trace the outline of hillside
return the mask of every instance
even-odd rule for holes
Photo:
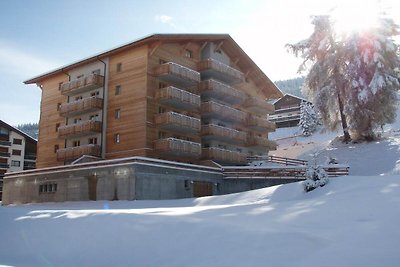
[[[284,93],[286,93],[294,95],[299,97],[306,98],[302,93],[301,90],[301,88],[304,82],[304,77],[297,77],[299,78],[294,78],[292,79],[275,81],[276,86]]]

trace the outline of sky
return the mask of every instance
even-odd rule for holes
[[[294,43],[307,38],[312,33],[311,16],[325,14],[337,6],[345,6],[355,20],[368,9],[375,8],[377,0],[352,1],[336,0],[240,0],[196,1],[186,0],[164,1],[158,0],[148,1],[116,0],[111,1],[103,0],[58,0],[0,0],[0,119],[12,125],[39,121],[41,89],[34,85],[24,85],[23,81],[59,67],[154,33],[228,33],[272,81],[288,79],[300,76],[297,72],[300,60],[287,52],[285,44]],[[381,0],[382,5],[389,14],[394,13],[400,19],[400,5],[394,0]]]

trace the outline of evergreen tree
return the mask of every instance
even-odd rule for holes
[[[304,101],[302,101],[300,107],[300,117],[299,126],[302,131],[304,137],[305,136],[310,136],[316,130],[318,123],[318,118],[316,113],[311,103]]]
[[[313,17],[314,31],[308,39],[295,44],[286,45],[297,56],[301,56],[304,60],[298,71],[303,71],[310,65],[310,70],[306,78],[303,89],[305,94],[309,96],[320,114],[323,122],[329,129],[334,130],[341,122],[344,134],[344,141],[350,141],[350,131],[354,140],[364,138],[371,141],[375,136],[374,132],[378,126],[394,121],[397,100],[395,92],[400,88],[399,76],[396,72],[400,65],[400,57],[396,54],[398,47],[393,40],[393,36],[399,35],[398,26],[390,19],[380,16],[377,27],[361,32],[353,32],[349,34],[339,34],[334,31],[334,24],[330,16],[323,16]]]

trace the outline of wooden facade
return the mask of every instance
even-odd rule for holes
[[[282,96],[281,92],[228,35],[196,34],[161,34],[150,36],[26,81],[27,84],[36,83],[42,90],[41,115],[39,133],[37,166],[41,168],[60,165],[69,164],[84,155],[88,155],[102,159],[109,159],[136,156],[142,156],[194,163],[200,163],[212,160],[221,164],[238,165],[246,163],[246,156],[267,155],[269,150],[274,149],[274,143],[268,140],[268,132],[275,130],[275,125],[267,120],[268,114],[273,113],[275,108],[265,101]]]
[[[300,97],[289,94],[285,94],[282,98],[279,99],[274,102],[275,112],[274,114],[270,116],[270,120],[275,123],[277,128],[290,127],[297,126],[300,120],[300,106],[303,101],[310,102]]]

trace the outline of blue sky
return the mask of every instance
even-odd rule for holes
[[[0,118],[13,125],[30,122],[38,122],[39,118],[41,91],[34,85],[24,85],[23,81],[58,67],[153,33],[228,33],[273,81],[296,77],[299,61],[285,51],[284,45],[305,39],[311,32],[310,16],[325,13],[339,3],[352,3],[354,9],[362,9],[368,6],[368,2],[333,0],[279,0],[247,1],[243,0],[185,1],[132,1],[116,0],[112,1],[76,0],[61,1],[49,0],[0,0]],[[395,13],[400,14],[395,0],[385,0],[386,6]]]

